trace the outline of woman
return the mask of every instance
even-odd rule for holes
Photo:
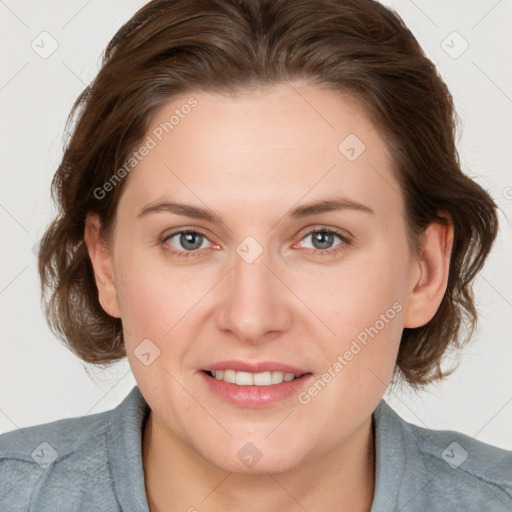
[[[445,376],[440,364],[447,349],[463,345],[477,318],[470,287],[493,245],[498,229],[495,203],[487,192],[461,172],[454,140],[454,110],[449,91],[398,16],[373,0],[258,1],[238,0],[152,0],[111,39],[100,74],[77,100],[70,119],[76,122],[52,186],[61,210],[41,242],[39,262],[47,316],[54,330],[83,361],[103,366],[127,356],[138,385],[114,411],[40,425],[0,436],[4,509],[57,510],[218,511],[400,511],[512,510],[512,454],[452,431],[430,431],[404,422],[381,398],[390,382],[402,381],[417,389]]]

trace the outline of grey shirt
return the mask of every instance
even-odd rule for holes
[[[0,436],[0,508],[2,512],[29,511],[148,512],[141,453],[142,432],[150,410],[136,385],[121,404],[112,410],[97,414],[60,420],[6,433]],[[499,512],[512,511],[512,452],[494,447],[457,432],[426,429],[407,423],[382,399],[373,414],[376,454],[376,484],[372,512],[455,512]],[[208,507],[201,503],[190,503],[198,512],[206,511]]]

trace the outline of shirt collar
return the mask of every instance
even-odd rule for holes
[[[128,512],[149,512],[145,489],[142,459],[142,439],[144,427],[151,410],[136,385],[129,394],[113,412],[108,432],[108,443],[114,482],[115,493],[121,505],[121,510]]]
[[[376,466],[374,500],[370,512],[379,512],[385,510],[403,510],[408,504],[412,506],[414,500],[433,476],[429,474],[419,453],[416,437],[412,431],[412,426],[400,417],[382,398],[373,414],[373,419],[375,427],[375,442]]]

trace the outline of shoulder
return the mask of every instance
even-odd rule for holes
[[[505,450],[478,440],[460,432],[448,430],[432,430],[414,425],[408,424],[409,430],[417,441],[417,446],[425,464],[433,470],[442,471],[446,483],[452,483],[470,491],[470,494],[478,493],[487,494],[491,497],[500,497],[512,510],[512,451]]]
[[[384,414],[400,432],[400,442],[406,462],[405,477],[417,494],[413,502],[431,510],[441,510],[445,511],[460,510],[472,511],[491,510],[496,511],[512,511],[512,451],[499,448],[475,439],[460,432],[449,430],[435,430],[422,427],[409,423],[403,419],[387,405]],[[403,510],[418,510],[413,507]]]
[[[29,510],[30,504],[37,503],[37,509],[74,510],[118,510],[110,507],[105,507],[109,484],[112,480],[109,465],[107,432],[113,409],[102,413],[74,418],[69,418],[16,430],[0,435],[0,501],[9,510]],[[104,493],[97,493],[100,489],[105,489]],[[100,494],[102,498],[98,501],[96,497]]]

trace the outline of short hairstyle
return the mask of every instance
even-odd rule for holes
[[[496,238],[498,226],[497,206],[489,194],[462,172],[455,141],[458,118],[448,88],[402,19],[392,10],[373,0],[152,0],[121,27],[106,47],[98,75],[76,100],[67,120],[64,155],[52,181],[52,196],[60,210],[41,239],[39,257],[41,299],[50,328],[83,361],[105,367],[126,356],[121,319],[111,317],[102,309],[84,237],[86,213],[95,212],[102,222],[102,235],[110,241],[119,199],[128,178],[119,179],[107,194],[104,185],[116,175],[145,136],[154,114],[175,96],[196,90],[234,95],[296,80],[340,92],[358,102],[387,145],[404,200],[408,242],[418,255],[420,236],[432,221],[445,222],[447,213],[454,225],[454,240],[446,292],[434,317],[423,327],[403,330],[394,374],[416,389],[451,373],[440,367],[448,348],[460,348],[471,338],[477,321],[472,285]]]

